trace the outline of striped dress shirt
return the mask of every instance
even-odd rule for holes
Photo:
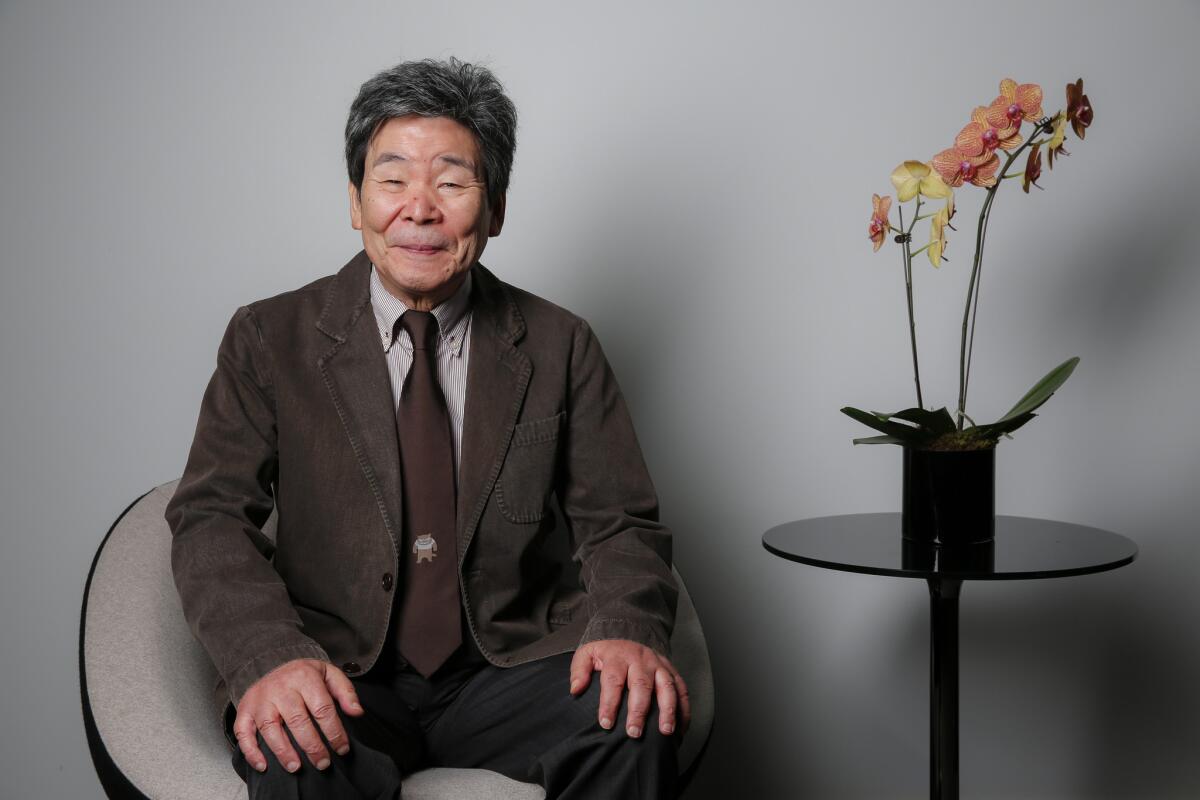
[[[471,320],[469,298],[473,276],[469,271],[467,277],[457,292],[432,310],[439,324],[439,342],[437,356],[438,379],[444,396],[452,428],[455,466],[457,471],[461,448]],[[371,301],[388,368],[393,396],[393,407],[397,408],[404,381],[412,364],[412,342],[406,330],[396,327],[396,322],[408,309],[403,302],[391,295],[383,285],[373,265],[370,283]]]

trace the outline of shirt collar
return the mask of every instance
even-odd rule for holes
[[[469,317],[469,301],[473,278],[473,270],[468,270],[466,278],[455,294],[431,310],[438,322],[442,348],[447,346],[455,357],[461,355]],[[374,315],[384,351],[388,352],[397,340],[406,351],[411,351],[411,344],[407,334],[399,335],[393,341],[392,334],[396,329],[396,322],[408,308],[404,303],[389,293],[380,280],[376,268],[372,265],[370,281],[370,294]]]

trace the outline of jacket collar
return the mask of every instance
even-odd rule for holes
[[[370,286],[371,262],[365,251],[359,251],[337,274],[328,291],[325,304],[315,325],[321,332],[338,342],[344,342],[362,314],[370,308]],[[526,330],[523,316],[505,285],[480,263],[473,266],[472,306],[473,326],[487,326],[488,332],[510,345],[516,344],[524,335]]]
[[[399,554],[403,552],[402,492],[396,419],[386,362],[373,319],[369,285],[371,262],[362,251],[341,269],[330,286],[316,327],[334,343],[316,362],[358,461],[376,497],[385,526]],[[516,345],[526,334],[526,322],[508,287],[483,266],[476,263],[473,274],[471,339],[457,500],[458,556],[461,565],[502,465],[532,375],[532,362]]]

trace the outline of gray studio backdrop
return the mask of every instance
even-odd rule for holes
[[[488,62],[507,84],[522,116],[506,229],[483,259],[501,276],[571,308],[593,322],[622,382],[713,653],[718,702],[715,738],[689,798],[894,798],[923,796],[927,778],[927,594],[921,582],[824,572],[769,557],[759,542],[767,527],[801,517],[899,508],[900,451],[850,445],[864,430],[837,412],[842,405],[897,409],[913,403],[900,259],[894,245],[874,255],[866,238],[871,192],[889,193],[892,167],[947,147],[975,104],[990,102],[1002,77],[1044,84],[1048,112],[1062,106],[1062,86],[1082,75],[1097,112],[1092,130],[1029,196],[1006,185],[996,203],[979,315],[971,411],[995,418],[1051,366],[1074,354],[1083,360],[1067,386],[998,455],[998,510],[1106,527],[1136,538],[1142,554],[1133,566],[1093,577],[966,586],[962,608],[962,786],[974,798],[1195,798],[1200,792],[1197,613],[1200,343],[1200,275],[1195,254],[1200,11],[1194,3],[545,3],[114,3],[0,2],[0,506],[4,550],[0,559],[0,797],[98,797],[78,707],[75,653],[79,604],[88,565],[108,525],[135,496],[180,474],[220,334],[235,307],[334,271],[359,248],[348,219],[340,136],[346,109],[361,80],[403,58],[452,55]],[[919,259],[915,277],[926,400],[953,405],[957,379],[957,335],[981,193],[961,191],[959,223],[939,272]]]

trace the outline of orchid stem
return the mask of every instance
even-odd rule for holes
[[[918,356],[915,329],[915,321],[912,286],[912,258],[910,252],[910,234],[914,221],[902,235],[902,244],[904,260],[904,270],[912,352],[914,369],[914,378],[919,408],[923,408],[923,400],[919,374]],[[898,205],[901,229],[904,229],[903,208]],[[916,212],[920,211],[920,199],[918,195]]]
[[[977,311],[982,258],[986,235],[986,229],[995,195],[1001,183],[998,181],[989,188],[981,210],[977,230],[976,246],[961,333],[959,392],[957,415],[957,429],[963,431],[967,416],[965,411]],[[1023,150],[1027,148],[1039,134],[1049,129],[1041,123],[1035,123],[1029,139],[1010,155],[999,172],[1005,178],[1009,177],[1007,170]],[[970,350],[968,350],[968,326],[970,335]]]

